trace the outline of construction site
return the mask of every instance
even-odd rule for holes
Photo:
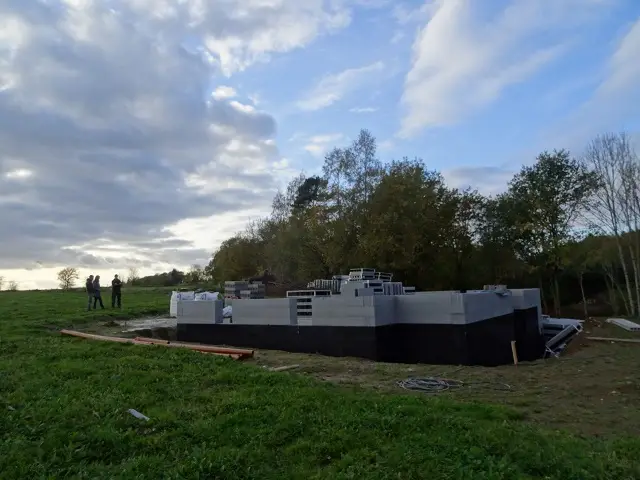
[[[177,341],[302,353],[316,353],[329,356],[362,358],[382,362],[493,366],[538,359],[557,352],[581,327],[577,321],[548,318],[542,315],[539,289],[508,289],[503,285],[485,286],[482,290],[421,292],[392,280],[392,275],[369,268],[352,269],[349,274],[312,281],[306,289],[288,291],[285,298],[264,298],[264,284],[235,281],[226,281],[224,300],[213,296],[198,299],[191,291],[174,296],[172,308],[177,319]]]
[[[285,292],[279,284],[260,285],[260,280],[229,281],[222,292],[186,291],[164,293],[170,295],[170,315],[86,324],[82,331],[62,331],[65,335],[172,350],[196,350],[208,356],[226,357],[269,371],[307,376],[336,385],[395,394],[409,390],[424,394],[445,394],[459,400],[507,405],[532,422],[585,434],[606,434],[636,431],[637,367],[638,323],[617,318],[580,320],[550,317],[540,313],[540,297],[538,289],[510,289],[503,286],[486,286],[476,291],[417,292],[392,280],[390,275],[361,268],[348,274],[310,282],[304,288]]]

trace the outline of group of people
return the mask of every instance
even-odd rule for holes
[[[101,294],[100,275],[95,276],[91,275],[86,279],[86,290],[88,298],[87,311],[91,310],[93,305],[94,311],[97,307],[98,302],[101,308],[105,309]],[[116,273],[111,283],[112,308],[121,308],[121,298],[122,282]]]

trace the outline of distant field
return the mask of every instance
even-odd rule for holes
[[[110,310],[109,292],[105,292],[106,311],[85,312],[85,294],[74,292],[1,292],[0,300],[0,479],[68,478],[113,478],[408,479],[412,478],[439,479],[640,479],[640,440],[631,438],[635,417],[624,410],[619,396],[626,396],[631,406],[638,406],[637,371],[640,347],[605,346],[599,353],[610,360],[597,362],[597,346],[585,347],[581,363],[559,362],[553,371],[543,366],[518,366],[518,375],[511,378],[522,406],[505,401],[509,408],[474,403],[472,389],[464,395],[444,393],[436,397],[396,393],[392,383],[404,376],[456,369],[444,367],[377,366],[358,361],[262,352],[254,363],[239,363],[198,353],[165,348],[112,344],[62,337],[56,332],[60,327],[97,328],[113,320],[168,313],[168,289],[138,289],[125,292],[122,311]],[[619,429],[576,429],[581,418],[591,425],[603,414],[586,401],[561,428],[567,432],[555,431],[533,413],[539,396],[545,409],[553,407],[549,389],[557,389],[558,403],[569,401],[576,376],[575,397],[597,393],[604,403],[618,401],[607,412],[609,422],[620,419]],[[255,365],[293,363],[294,359],[308,375],[269,372]],[[619,369],[634,375],[618,392],[605,394]],[[454,378],[483,378],[482,370],[455,372]],[[488,380],[495,381],[510,371],[484,369]],[[152,418],[147,423],[126,412],[132,407]],[[482,388],[476,391],[481,401],[496,403]],[[318,381],[314,376],[328,379],[335,383]],[[564,386],[557,381],[566,372]]]

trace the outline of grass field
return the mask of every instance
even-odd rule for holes
[[[536,389],[531,387],[521,399],[526,405],[495,406],[471,402],[471,396],[443,394],[437,397],[392,392],[392,383],[413,367],[426,374],[435,367],[396,366],[396,372],[375,371],[365,382],[322,382],[312,376],[324,360],[320,357],[298,357],[264,351],[254,363],[240,363],[179,349],[113,344],[62,337],[56,331],[63,327],[86,328],[120,319],[167,313],[169,296],[162,290],[141,290],[124,297],[125,309],[114,314],[110,310],[84,313],[85,298],[83,294],[55,292],[0,292],[0,479],[67,478],[113,478],[414,479],[640,479],[640,440],[631,438],[633,430],[607,431],[600,437],[570,426],[560,432],[526,412],[535,409]],[[254,364],[290,362],[297,358],[309,375],[269,372]],[[601,378],[598,363],[585,362],[582,368],[592,371],[591,387],[610,380]],[[637,362],[640,349],[627,349],[619,363]],[[149,422],[136,419],[126,411],[132,407],[151,418]],[[570,394],[572,377],[568,374],[559,402]],[[521,367],[519,371],[533,372],[545,366]],[[544,374],[537,393],[544,398]],[[576,396],[586,393],[583,387],[576,387]],[[483,402],[496,402],[479,394]]]

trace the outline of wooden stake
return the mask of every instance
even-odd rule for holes
[[[518,359],[516,347],[516,341],[511,341],[511,347],[514,365],[517,367],[518,363]]]

